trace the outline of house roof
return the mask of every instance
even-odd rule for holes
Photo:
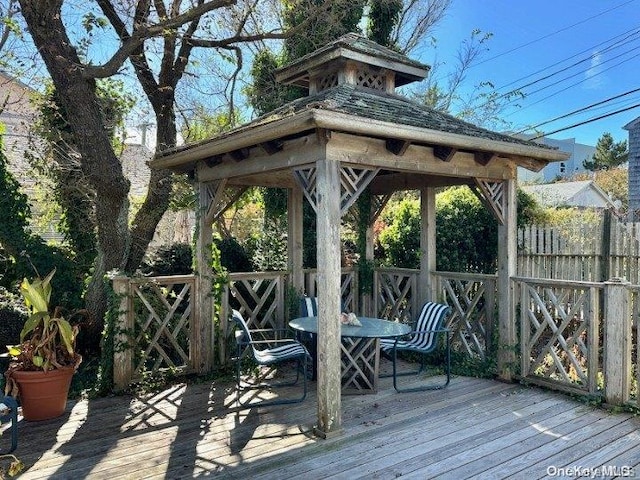
[[[547,184],[530,185],[521,187],[525,192],[531,194],[540,203],[544,206],[553,207],[616,208],[615,204],[607,194],[596,184],[591,180],[584,181],[562,182]]]

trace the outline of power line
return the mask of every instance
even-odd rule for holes
[[[561,119],[566,118],[593,108],[594,107],[605,104],[617,99],[640,91],[640,87],[617,95],[581,108],[560,116],[554,118],[530,127],[515,133],[516,134],[522,134],[527,131],[535,129],[539,127],[556,121]]]
[[[637,27],[598,44],[579,53],[571,56],[559,62],[539,70],[533,74],[523,77],[495,90],[500,90],[515,83],[517,81],[525,79],[555,66],[561,64],[586,52],[592,51],[593,49],[610,42],[619,37],[626,35],[624,39],[618,41],[603,49],[600,53],[605,53],[623,46],[638,40],[638,38],[630,40],[631,37],[640,33],[640,28]],[[589,56],[570,65],[538,79],[499,95],[495,98],[488,101],[478,107],[481,108],[491,102],[495,102],[503,98],[505,98],[523,89],[549,79],[582,63],[592,60],[593,56]],[[568,76],[560,80],[554,84],[550,84],[527,94],[529,96],[556,85],[560,82],[567,80],[588,71],[591,67]],[[636,50],[640,47],[634,47],[634,48],[604,61],[600,65],[611,61]],[[528,106],[534,105],[555,95],[553,94]],[[512,104],[517,100],[509,100],[506,104]],[[625,62],[621,62],[613,66],[617,66]],[[566,90],[566,88],[556,93],[556,94]]]
[[[555,63],[512,81],[495,89],[498,91],[510,86],[518,82],[534,76],[556,66],[560,65],[565,62],[585,53],[589,53],[601,46],[610,42],[624,35],[627,35],[624,39],[614,43],[610,46],[604,49],[603,48],[603,53],[613,48],[617,48],[636,40],[629,40],[629,38],[640,33],[640,27],[634,27],[634,28],[613,37],[588,48],[566,58]],[[580,62],[580,63],[591,58],[591,55],[585,59]]]
[[[628,1],[613,7],[600,13],[587,18],[571,25],[558,30],[523,44],[484,60],[473,65],[472,67],[480,65],[518,50],[560,33],[599,17],[628,4],[632,3],[637,0],[630,0]]]
[[[600,120],[621,113],[640,107],[640,103],[628,107],[596,117],[559,129],[531,138],[530,140],[534,140],[550,135],[568,130],[580,126]]]
[[[605,69],[595,73],[577,82],[575,82],[557,91],[523,107],[520,107],[517,113],[519,113],[524,110],[551,98],[573,87],[592,79],[597,76],[602,74],[632,59],[637,58],[640,54],[637,54],[630,58],[617,63]],[[550,87],[555,85],[552,84],[537,90],[531,93],[536,93]],[[560,81],[567,80],[576,76],[577,74],[565,78]],[[507,116],[511,116],[517,112],[513,112]],[[578,73],[585,73],[583,71]]]

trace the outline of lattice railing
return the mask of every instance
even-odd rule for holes
[[[358,304],[358,278],[357,271],[352,268],[343,268],[341,274],[341,299],[342,305],[346,311],[359,313]],[[308,269],[304,271],[305,276],[304,285],[304,294],[311,297],[317,297],[317,269]]]
[[[593,394],[597,391],[597,377],[600,370],[599,351],[599,291],[603,288],[602,284],[587,282],[572,282],[543,279],[525,279],[518,277],[516,283],[519,291],[521,338],[521,359],[522,377],[532,382],[563,389]]]
[[[230,274],[224,297],[229,307],[239,311],[245,319],[250,329],[280,329],[284,327],[284,297],[287,272],[253,272],[249,273],[234,273]]]
[[[417,282],[419,271],[411,269],[376,269],[374,276],[374,309],[377,317],[401,322],[411,324],[416,316],[419,307],[417,304],[418,299],[417,286]]]
[[[447,320],[447,327],[451,329],[451,349],[464,353],[472,358],[486,359],[487,355],[493,348],[493,338],[496,325],[496,275],[471,274],[446,272],[438,272],[436,276],[438,283],[437,291],[443,295],[442,302],[448,304],[452,310]]]
[[[130,281],[130,295],[133,329],[129,334],[135,346],[133,360],[133,380],[140,378],[144,372],[155,372],[169,368],[186,373],[194,368],[190,351],[193,316],[192,300],[195,290],[195,278],[191,276],[170,276],[172,277],[135,278]]]

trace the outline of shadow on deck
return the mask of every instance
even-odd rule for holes
[[[301,404],[234,410],[235,394],[231,383],[180,384],[143,400],[124,396],[69,403],[67,414],[58,419],[38,423],[20,422],[20,442],[16,454],[28,466],[21,479],[89,478],[94,479],[141,478],[176,479],[205,476],[262,479],[300,478],[309,479],[342,478],[538,478],[557,473],[578,476],[561,469],[580,467],[603,473],[605,478],[628,473],[640,476],[640,419],[627,414],[613,414],[575,401],[562,395],[524,386],[456,376],[445,390],[397,394],[391,386],[391,378],[381,378],[379,394],[342,397],[343,434],[324,441],[310,434],[317,414],[314,382],[307,400]]]

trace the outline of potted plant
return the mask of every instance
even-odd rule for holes
[[[63,316],[63,310],[58,306],[51,312],[49,305],[51,293],[51,280],[55,272],[55,268],[46,278],[30,282],[25,278],[20,286],[20,292],[25,301],[29,314],[20,335],[20,345],[7,346],[12,359],[5,374],[6,380],[5,393],[19,397],[22,408],[22,413],[25,420],[34,421],[50,419],[62,415],[66,407],[67,396],[72,377],[83,358],[75,352],[75,342],[78,329],[70,324]]]

